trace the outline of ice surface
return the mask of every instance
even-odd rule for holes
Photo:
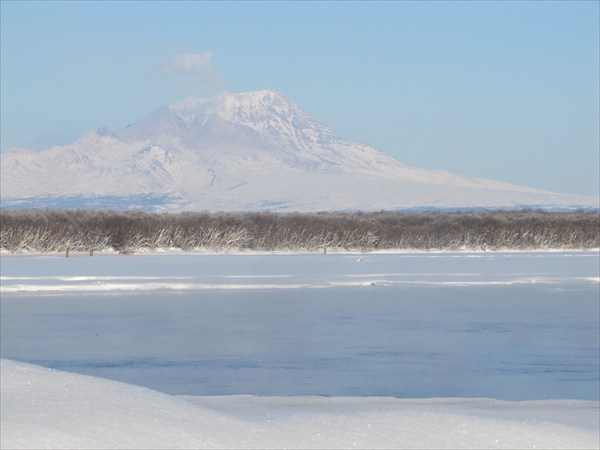
[[[53,256],[2,256],[1,347],[3,357],[144,386],[169,394],[216,395],[224,394],[433,397],[487,397],[508,400],[571,399],[598,400],[600,371],[598,254],[593,252],[557,253],[490,253],[283,255],[111,255],[63,257]]]
[[[355,254],[220,254],[162,254],[130,255],[100,254],[93,258],[79,257],[65,258],[59,255],[41,255],[25,258],[21,255],[2,255],[3,263],[0,292],[81,292],[183,290],[226,289],[268,289],[327,288],[345,286],[488,286],[544,284],[548,286],[586,282],[591,286],[597,285],[600,279],[597,267],[597,252],[553,252],[460,253],[442,252],[438,253],[377,253],[365,255]]]
[[[231,396],[221,397],[173,397],[144,388],[92,377],[57,371],[8,360],[1,360],[1,447],[30,449],[89,448],[383,448],[487,448],[578,448],[598,448],[598,402],[585,401],[506,402],[484,399],[446,399],[412,400],[370,397],[355,398]]]

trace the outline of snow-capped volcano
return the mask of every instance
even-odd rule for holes
[[[598,207],[598,199],[563,195],[487,180],[464,177],[447,172],[426,170],[409,167],[367,145],[346,141],[334,131],[309,116],[293,102],[277,92],[264,90],[237,94],[224,92],[208,98],[189,98],[167,107],[162,107],[132,125],[117,131],[102,129],[87,134],[71,145],[56,147],[37,153],[22,149],[9,150],[1,157],[2,206],[7,207],[81,207],[125,209],[131,207],[159,210],[253,210],[266,209],[291,211],[408,209],[414,208],[536,207]]]

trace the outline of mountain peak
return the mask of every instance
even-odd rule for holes
[[[312,118],[302,110],[299,106],[277,91],[267,89],[263,90],[238,93],[232,93],[224,91],[208,98],[187,98],[177,103],[173,104],[168,108],[182,123],[191,124],[203,124],[212,116],[216,116],[228,122],[248,128],[276,139],[286,141],[288,147],[299,148],[305,148],[307,140],[312,142],[318,140],[322,142],[330,142],[340,139],[335,132]]]
[[[251,91],[239,93],[233,93],[226,91],[222,91],[210,97],[199,98],[193,97],[186,98],[169,106],[169,109],[175,112],[185,113],[209,110],[229,111],[243,107],[247,108],[252,107],[259,108],[263,108],[267,105],[276,103],[281,104],[293,105],[293,103],[279,92],[273,90],[265,89],[266,90]]]

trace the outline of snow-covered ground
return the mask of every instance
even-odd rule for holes
[[[598,448],[598,403],[589,401],[557,401],[507,402],[485,399],[442,399],[410,400],[380,397],[258,397],[250,396],[194,397],[171,396],[144,388],[103,379],[58,371],[3,359],[1,364],[2,410],[1,448],[32,448],[88,448],[170,448],[408,448],[510,448]]]
[[[2,448],[483,448],[598,448],[600,444],[599,252],[507,253],[429,253],[258,255],[149,255],[1,256],[1,357],[1,410]]]

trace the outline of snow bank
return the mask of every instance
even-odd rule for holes
[[[1,360],[1,445],[3,449],[22,448],[283,448],[599,448],[599,404],[591,401],[557,401],[507,402],[484,399],[444,399],[410,400],[382,397],[266,397],[240,396],[216,397],[174,397],[144,388],[87,376],[72,374],[8,360]]]

